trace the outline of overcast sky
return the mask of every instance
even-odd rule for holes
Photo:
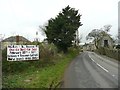
[[[85,42],[85,38],[88,33],[93,29],[97,29],[101,28],[105,25],[107,24],[111,24],[112,26],[110,33],[111,34],[114,36],[116,36],[118,32],[118,1],[120,0],[0,0],[0,34],[5,34],[5,38],[6,38],[13,35],[21,35],[32,41],[33,41],[36,36],[36,31],[40,30],[39,29],[39,25],[44,25],[50,18],[54,18],[60,11],[68,5],[70,5],[70,7],[77,9],[79,9],[79,13],[82,14],[81,21],[83,25],[79,29],[80,36],[82,34],[83,37],[82,42]],[[41,42],[44,38],[40,32],[39,33],[39,38]]]

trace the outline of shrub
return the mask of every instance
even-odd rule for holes
[[[108,48],[102,47],[101,47],[95,51],[98,52],[100,54],[105,55],[109,57],[114,58],[114,59],[119,60],[120,56],[120,50],[119,49],[117,50],[113,50],[112,48],[112,50]]]
[[[105,55],[106,55],[104,47],[100,47],[97,49],[98,53]]]
[[[57,48],[52,44],[46,44],[42,43],[41,45],[40,43],[40,58],[46,60],[47,61],[51,59],[49,58],[53,58],[56,54],[57,56]]]
[[[8,73],[14,73],[21,72],[29,68],[30,67],[38,67],[36,68],[40,67],[38,68],[43,67],[50,65],[54,63],[53,61],[56,56],[57,58],[57,48],[52,44],[43,44],[45,43],[41,44],[40,42],[39,46],[40,52],[39,51],[40,55],[39,53],[40,57],[40,60],[34,61],[18,61],[20,62],[16,61],[12,62],[13,61],[9,62],[11,61],[7,61],[7,48],[2,51],[2,58],[3,56],[2,67],[3,73],[7,74]],[[33,44],[31,43],[33,46],[34,44],[33,42]]]

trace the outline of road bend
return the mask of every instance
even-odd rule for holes
[[[86,51],[82,53],[79,56],[74,59],[66,70],[64,76],[64,83],[62,87],[65,88],[118,88],[118,62],[114,60],[113,60],[110,58],[103,56],[101,56],[93,52],[90,52]]]

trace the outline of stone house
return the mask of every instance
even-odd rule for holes
[[[98,48],[101,47],[106,47],[112,49],[113,49],[114,44],[113,39],[108,35],[104,35],[106,36],[100,37],[102,38],[97,41],[98,47]]]
[[[106,35],[102,37],[97,41],[97,44],[98,48],[102,47],[106,47],[110,49],[113,49],[114,44],[113,39],[108,35]],[[90,51],[94,51],[96,48],[94,39],[93,41],[89,43],[85,43],[83,46],[83,50],[86,51],[86,50]]]

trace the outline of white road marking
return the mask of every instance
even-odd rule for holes
[[[94,62],[101,68],[105,71],[108,72],[109,72],[109,71],[99,64],[95,62],[95,60],[90,57],[90,56],[89,54],[90,59]]]
[[[111,75],[114,77],[115,77],[115,75]]]
[[[94,63],[95,61],[89,56]]]
[[[95,62],[92,58],[90,59],[94,62]]]
[[[92,61],[105,71],[109,73],[109,71],[102,66],[100,64],[96,63],[94,59],[92,59],[90,55],[88,55]],[[115,77],[114,73],[112,76]]]
[[[109,72],[109,71],[102,66],[100,64],[96,63],[99,67],[101,67],[104,71]]]

